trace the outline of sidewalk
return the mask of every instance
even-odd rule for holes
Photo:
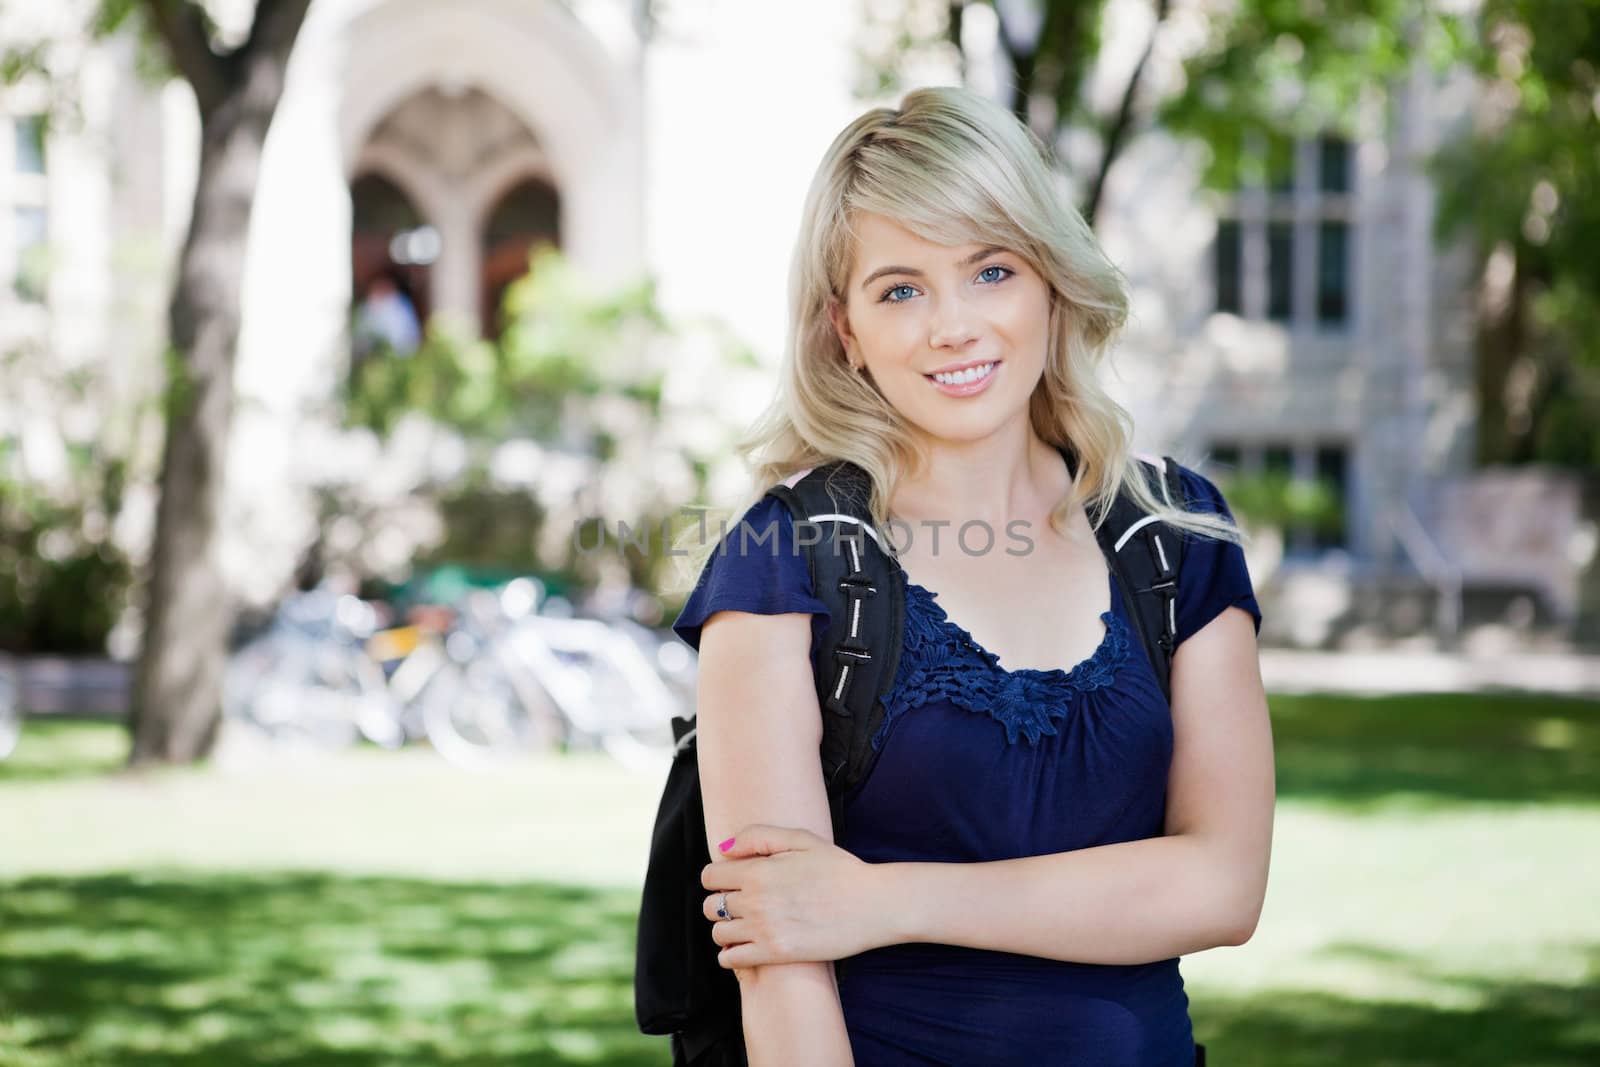
[[[1600,699],[1600,655],[1521,653],[1510,655],[1477,655],[1420,651],[1351,651],[1327,652],[1264,648],[1260,654],[1263,681],[1269,693],[1334,692],[1363,694],[1434,692],[1471,692],[1506,689]]]

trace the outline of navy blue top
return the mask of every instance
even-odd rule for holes
[[[1173,739],[1171,711],[1111,576],[1104,638],[1091,656],[1066,670],[1006,669],[941,607],[934,592],[908,580],[902,657],[873,746],[880,753],[869,777],[845,797],[844,848],[865,861],[984,862],[1161,836]],[[870,950],[835,963],[844,1017],[858,1067],[910,1064],[1093,1064],[1099,1067],[1192,1067],[1195,1054],[1186,994],[1176,958],[1135,965],[1087,964],[944,944],[910,943]],[[826,626],[827,606],[816,597],[785,506],[769,496],[746,510],[742,525],[753,532],[742,551],[736,524],[711,557],[672,629],[697,650],[703,621],[718,610],[812,613],[813,664]],[[1175,613],[1179,644],[1232,604],[1246,609],[1259,633],[1261,615],[1239,545],[1189,534]],[[1231,513],[1213,482],[1189,468],[1179,467],[1192,509]],[[769,527],[779,536],[756,544]]]

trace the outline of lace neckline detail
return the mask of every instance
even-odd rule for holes
[[[1099,615],[1106,633],[1090,655],[1069,668],[1007,668],[966,629],[949,618],[933,591],[915,582],[900,568],[906,592],[904,642],[894,685],[884,700],[886,717],[871,741],[876,749],[887,736],[890,726],[901,714],[934,700],[946,700],[970,711],[989,715],[1005,727],[1009,744],[1025,737],[1033,745],[1043,736],[1057,734],[1057,722],[1067,716],[1083,694],[1110,685],[1126,659],[1131,642],[1126,623],[1115,610],[1117,591],[1114,578],[1108,578],[1113,606]]]
[[[937,598],[938,593],[911,580],[901,568],[907,593],[908,608],[913,598],[943,626],[948,628],[990,666],[1004,674],[1071,679],[1082,674],[1087,674],[1094,663],[1105,655],[1111,638],[1111,625],[1116,612],[1111,609],[1101,612],[1098,617],[1107,629],[1099,643],[1089,655],[1069,668],[1007,668],[1000,662],[999,657],[976,640],[970,632],[950,618]],[[1118,592],[1113,586],[1110,591],[1113,605]]]

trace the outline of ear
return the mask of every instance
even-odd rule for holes
[[[842,346],[848,355],[852,350],[854,343],[853,335],[850,329],[845,309],[837,297],[830,296],[827,302],[827,311],[831,322]]]

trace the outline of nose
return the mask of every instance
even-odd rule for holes
[[[930,325],[929,341],[930,347],[959,349],[967,345],[977,334],[975,315],[972,309],[958,296],[946,296],[940,298],[936,304]]]

